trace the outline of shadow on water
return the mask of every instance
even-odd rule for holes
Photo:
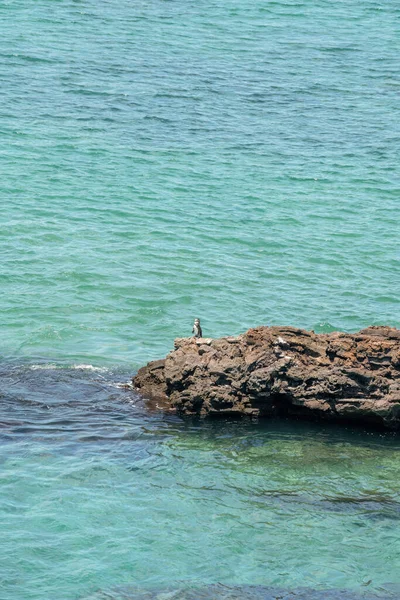
[[[74,365],[39,359],[26,363],[4,359],[0,365],[0,440],[3,444],[17,439],[36,440],[52,445],[55,452],[73,452],[80,444],[115,452],[117,445],[139,442],[145,444],[163,444],[170,452],[195,453],[196,460],[213,452],[219,462],[238,472],[269,468],[302,469],[335,469],[339,465],[348,469],[363,470],[376,465],[378,453],[381,459],[380,470],[396,469],[398,465],[389,460],[400,448],[400,436],[392,432],[363,431],[355,428],[280,419],[261,420],[257,422],[246,420],[201,420],[188,418],[182,419],[175,415],[154,410],[134,391],[125,387],[132,374],[126,369],[79,364]],[[321,497],[317,503],[320,508],[337,511],[348,510],[361,505],[373,513],[379,505],[394,518],[400,517],[400,504],[391,497],[374,491],[361,497],[349,495]],[[256,491],[255,496],[260,501],[267,497],[272,501],[278,496],[284,501],[296,496],[296,503],[317,502],[315,496],[311,499],[292,489],[269,490]]]
[[[221,450],[233,447],[240,453],[264,444],[271,436],[296,442],[308,439],[328,446],[330,452],[337,446],[348,444],[362,448],[400,447],[400,435],[394,432],[364,431],[354,427],[280,419],[271,419],[255,422],[245,419],[222,419],[205,421],[191,418],[182,419],[174,415],[159,411],[133,391],[125,388],[124,384],[130,381],[132,373],[125,368],[109,368],[87,364],[72,364],[57,363],[42,358],[26,362],[3,360],[0,364],[0,430],[20,426],[18,433],[28,433],[34,429],[34,423],[47,429],[49,433],[57,429],[57,425],[74,429],[81,419],[87,424],[98,416],[103,416],[105,420],[120,421],[141,419],[143,425],[149,422],[148,434],[157,435],[162,432],[178,436],[182,444],[212,445]]]
[[[99,367],[85,364],[69,365],[61,363],[53,363],[43,359],[25,363],[5,361],[0,365],[0,431],[15,434],[27,434],[41,431],[48,434],[49,438],[58,431],[70,432],[87,429],[95,436],[102,437],[101,430],[108,425],[116,425],[130,419],[153,420],[141,398],[124,388],[124,383],[128,381],[130,373],[123,369]],[[118,427],[114,429],[118,436]]]
[[[272,584],[284,587],[204,585],[170,588],[107,587],[110,582],[128,583],[117,554],[107,556],[114,566],[106,585],[101,582],[105,549],[96,544],[88,548],[96,584],[84,589],[103,588],[91,596],[76,596],[93,600],[367,600],[400,598],[400,591],[381,584],[390,579],[391,569],[381,560],[369,588],[363,564],[349,565],[357,544],[363,543],[362,530],[372,524],[375,538],[365,556],[373,562],[392,532],[392,523],[400,518],[400,493],[399,436],[323,424],[274,420],[256,423],[249,421],[196,421],[149,410],[144,401],[133,391],[123,387],[131,375],[126,369],[52,363],[43,359],[29,362],[3,361],[0,367],[0,458],[8,468],[9,513],[16,510],[20,491],[13,492],[16,485],[24,492],[22,475],[15,482],[15,471],[27,477],[31,492],[38,500],[38,514],[74,531],[74,543],[85,544],[85,535],[97,535],[96,512],[112,507],[110,528],[101,532],[102,543],[115,544],[119,552],[128,552],[141,574],[134,582],[144,585],[160,585],[181,579],[201,585],[213,581],[232,582],[232,572],[239,577],[233,581]],[[75,529],[76,516],[67,522],[59,496],[74,506],[85,534]],[[349,539],[346,558],[340,557],[330,571],[330,562],[343,544],[337,528]],[[347,569],[352,569],[351,585],[358,590],[366,580],[364,593],[345,589]],[[308,557],[303,557],[303,547],[309,552],[317,575],[309,575]],[[165,574],[164,557],[171,556],[173,575]],[[316,587],[337,585],[337,589],[323,590],[298,587],[304,584]],[[27,502],[24,536],[30,533],[29,509]],[[159,528],[169,531],[162,543],[158,540]],[[332,539],[333,548],[322,557],[328,539]],[[157,576],[147,573],[148,561],[156,568]],[[305,545],[309,535],[316,547]],[[62,543],[68,549],[69,533]],[[340,582],[330,578],[340,573]],[[221,560],[222,570],[213,563]],[[268,549],[276,547],[276,557]],[[281,560],[286,565],[282,576]]]

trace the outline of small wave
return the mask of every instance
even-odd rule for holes
[[[29,368],[31,370],[51,370],[55,369],[60,368],[60,367],[54,364],[39,364],[37,365],[30,365]]]
[[[135,388],[132,382],[133,381],[128,381],[124,382],[113,382],[109,383],[110,388],[111,387],[114,387],[118,389],[127,389],[134,390]]]
[[[109,370],[105,367],[96,367],[92,365],[88,364],[79,364],[77,365],[72,365],[71,368],[73,369],[82,370],[86,370],[100,372],[106,372]]]
[[[109,370],[105,367],[98,367],[88,364],[59,365],[49,363],[51,364],[38,364],[30,365],[29,370],[48,370],[65,369],[86,370],[96,372],[106,372]]]

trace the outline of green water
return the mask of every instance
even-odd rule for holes
[[[263,425],[241,422],[196,423],[147,411],[138,397],[115,386],[125,373],[119,371],[59,368],[47,364],[25,364],[2,366],[0,381],[7,393],[1,405],[0,485],[1,588],[6,599],[81,599],[102,590],[101,599],[137,597],[113,595],[114,588],[135,586],[144,589],[215,584],[263,586],[289,590],[299,589],[364,591],[374,595],[367,598],[399,598],[385,595],[395,586],[400,590],[400,483],[399,438],[394,435],[267,420]],[[264,596],[270,600],[283,596]]]
[[[174,337],[190,334],[193,316],[200,316],[206,335],[236,334],[255,324],[289,324],[322,330],[338,329],[353,330],[379,322],[399,326],[399,144],[400,128],[399,89],[400,11],[396,1],[296,2],[169,2],[43,1],[13,0],[0,4],[1,124],[1,346],[2,354],[80,356],[140,364],[169,350]]]
[[[288,589],[338,589],[383,594],[399,582],[399,470],[397,437],[277,423],[194,425],[147,412],[138,398],[115,387],[148,360],[164,356],[178,336],[190,335],[193,318],[200,316],[205,336],[236,334],[261,323],[292,325],[322,331],[355,330],[375,323],[400,327],[399,174],[400,8],[394,0],[301,1],[127,0],[3,0],[0,5],[0,315],[0,451],[2,458],[0,512],[0,600],[70,600],[119,586],[256,585]]]

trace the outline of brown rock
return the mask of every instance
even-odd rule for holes
[[[352,421],[392,428],[400,427],[400,330],[387,327],[370,327],[354,334],[339,333],[319,334],[289,327],[257,327],[239,336],[216,339],[183,338],[175,340],[175,349],[164,360],[154,361],[143,367],[133,379],[133,384],[145,397],[162,400],[182,414],[207,416],[212,415],[242,415],[265,416],[282,415]]]

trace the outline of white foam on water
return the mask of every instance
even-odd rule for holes
[[[30,365],[29,368],[31,370],[51,370],[55,369],[60,368],[59,366],[50,364],[43,364],[41,365]]]
[[[49,370],[64,369],[68,368],[78,370],[87,370],[95,372],[106,372],[109,370],[105,367],[98,367],[88,364],[80,364],[72,365],[64,366],[66,365],[46,364],[39,364],[35,365],[30,365],[29,370]]]
[[[135,388],[131,381],[126,381],[128,382],[111,383],[110,385],[113,387],[119,388],[122,389],[129,389],[134,390]]]
[[[83,364],[79,364],[77,365],[72,365],[71,368],[75,369],[84,370],[88,370],[98,372],[106,372],[109,370],[105,367],[96,367],[92,365]]]

